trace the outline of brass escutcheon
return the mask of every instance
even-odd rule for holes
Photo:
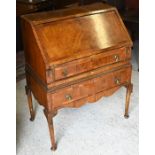
[[[119,60],[119,55],[114,55],[114,58],[117,63]]]
[[[66,68],[64,69],[63,69],[62,73],[64,77],[65,75],[65,78],[68,74],[68,72]]]
[[[70,101],[71,99],[72,101],[72,96],[69,94],[68,94],[64,96],[66,97],[65,98]]]
[[[120,79],[116,78],[115,79],[115,84],[118,84],[116,85],[120,84]]]

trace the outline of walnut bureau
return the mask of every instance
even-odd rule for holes
[[[128,112],[130,96],[132,90],[131,75],[132,67],[130,62],[131,58],[131,52],[132,42],[116,8],[110,6],[106,4],[98,3],[62,10],[30,14],[22,16],[22,27],[24,43],[26,80],[27,84],[25,88],[28,99],[28,102],[31,118],[29,119],[34,120],[35,115],[32,100],[31,93],[37,99],[38,103],[44,107],[44,113],[47,119],[52,147],[51,147],[54,151],[56,148],[56,144],[54,135],[53,118],[59,109],[67,107],[79,107],[89,102],[94,102],[104,96],[109,96],[116,92],[120,87],[125,86],[127,90],[126,94],[125,113],[124,117],[128,118]]]

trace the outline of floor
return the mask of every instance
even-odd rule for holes
[[[126,89],[122,87],[115,94],[110,97],[102,98],[98,102],[91,104],[87,104],[78,109],[70,108],[63,109],[59,111],[58,115],[54,118],[55,134],[57,143],[58,143],[57,149],[54,153],[50,149],[50,142],[48,128],[46,120],[43,113],[43,107],[39,106],[34,98],[33,100],[35,107],[36,113],[36,117],[34,122],[29,121],[29,113],[27,105],[27,101],[24,88],[25,84],[25,79],[21,80],[17,82],[17,148],[17,155],[138,155],[138,140],[139,102],[138,100],[139,96],[139,74],[138,69],[137,56],[138,46],[133,48],[133,54],[132,65],[133,63],[132,81],[134,86],[133,89],[133,93],[131,97],[130,115],[130,119],[124,119],[123,115],[124,111],[125,95]]]

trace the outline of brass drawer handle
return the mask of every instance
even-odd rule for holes
[[[120,83],[120,79],[116,78],[115,79],[115,84],[119,85]]]
[[[118,62],[119,60],[119,55],[114,55],[115,62]]]
[[[68,74],[68,73],[67,69],[63,69],[62,74],[62,75],[66,77]]]
[[[66,96],[65,94],[65,98],[69,101],[72,100],[72,96],[68,94]]]

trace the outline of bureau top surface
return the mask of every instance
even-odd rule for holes
[[[76,6],[73,8],[64,9],[53,11],[42,12],[29,14],[21,16],[26,19],[27,19],[27,20],[35,25],[36,25],[53,21],[60,20],[68,18],[77,17],[86,15],[91,14],[94,12],[101,11],[102,9],[102,11],[106,9],[106,10],[108,9],[112,9],[112,6],[111,6],[107,4],[99,3],[94,3],[96,4],[92,4],[83,6]]]
[[[98,3],[96,4],[80,7],[76,7],[71,9],[67,9],[56,11],[52,11],[40,13],[31,14],[23,16],[23,19],[30,24],[32,28],[36,39],[43,57],[46,62],[51,63],[64,62],[69,61],[87,56],[89,56],[98,52],[103,52],[108,49],[118,48],[124,46],[132,46],[132,42],[126,29],[116,9],[106,4]]]

